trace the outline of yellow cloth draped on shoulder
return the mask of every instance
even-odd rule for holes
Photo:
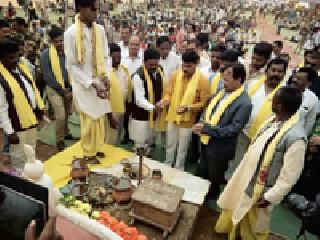
[[[59,58],[58,53],[54,45],[52,43],[49,49],[49,55],[52,71],[56,80],[58,83],[62,88],[63,89],[65,89],[65,85],[63,75],[61,69],[60,61]]]
[[[30,68],[26,65],[25,61],[24,63],[20,63],[18,67],[25,74],[32,84],[32,87],[34,91],[35,96],[36,104],[38,108],[38,109],[43,110],[44,108],[44,104],[43,99],[42,99],[39,91],[36,85],[35,80],[35,78],[34,80],[32,74],[29,69]]]
[[[97,23],[93,22],[92,27],[92,73],[94,78],[96,77],[101,79],[105,77],[106,76],[105,59],[104,53],[105,53],[103,44],[103,37],[101,33],[98,28]],[[75,19],[76,35],[76,42],[77,60],[79,64],[84,64],[86,60],[85,58],[86,52],[84,41],[84,28],[83,30],[84,25],[80,20],[80,16],[76,15]]]
[[[124,113],[125,109],[125,99],[121,90],[120,83],[119,85],[119,80],[116,75],[114,68],[113,67],[110,71],[108,76],[109,76],[111,88],[110,91],[110,103],[112,108],[112,112],[117,113]],[[120,65],[119,68],[120,68],[124,71],[128,78],[129,83],[128,84],[128,98],[131,94],[131,90],[132,88],[130,85],[130,79],[129,74],[127,70],[124,66]]]
[[[258,132],[260,128],[268,118],[272,116],[273,112],[272,111],[272,100],[275,94],[284,84],[286,80],[284,80],[280,83],[279,83],[277,87],[270,93],[268,95],[264,101],[264,102],[257,115],[253,120],[251,126],[248,131],[247,134],[250,139],[254,138]],[[266,81],[266,77],[262,78],[255,83],[249,90],[248,93],[249,97],[252,97],[257,91],[265,82]]]
[[[165,116],[164,112],[160,113],[160,117],[159,115],[158,117],[155,125],[154,120],[154,111],[152,110],[153,111],[149,111],[149,126],[151,129],[155,129],[157,131],[165,131]],[[145,66],[143,67],[145,79],[147,83],[148,100],[151,104],[155,105],[155,99],[154,94],[152,81],[148,72]],[[162,93],[163,95],[163,90],[164,82],[163,73],[161,69],[159,67],[157,71],[160,74],[162,83]]]
[[[219,83],[221,81],[222,75],[220,72],[216,74],[213,78],[211,82],[210,92],[212,96],[213,95],[216,94],[218,89]]]
[[[217,108],[214,114],[212,114],[212,113],[215,108],[220,101],[224,96],[226,91],[222,90],[211,100],[211,101],[206,111],[204,119],[204,122],[209,124],[212,126],[216,126],[219,122],[221,117],[230,104],[231,104],[244,92],[244,88],[243,86],[238,89],[229,95],[218,109]],[[201,142],[206,145],[209,143],[210,137],[210,136],[203,134],[201,136]]]
[[[0,71],[2,76],[9,86],[13,95],[13,100],[12,100],[14,105],[22,128],[25,129],[29,128],[37,124],[37,119],[32,108],[29,103],[27,98],[24,93],[19,84],[17,81],[7,69],[0,62]]]
[[[168,111],[167,120],[168,122],[180,124],[180,122],[185,122],[190,121],[191,117],[191,113],[187,112],[183,114],[177,114],[176,110],[181,106],[190,106],[194,103],[196,95],[196,92],[198,85],[200,77],[200,71],[197,69],[195,73],[193,75],[188,84],[186,89],[182,89],[183,73],[181,70],[177,75],[177,79],[173,90],[173,93],[170,106]]]

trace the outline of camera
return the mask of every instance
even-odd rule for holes
[[[302,221],[302,225],[299,234],[296,239],[298,239],[305,234],[306,231],[317,236],[320,236],[320,194],[316,195],[316,199],[314,202],[307,200],[304,196],[293,193],[288,196],[289,209],[290,208]]]

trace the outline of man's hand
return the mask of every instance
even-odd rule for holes
[[[194,125],[192,129],[193,133],[199,135],[201,135],[204,125],[203,123],[198,123]]]
[[[93,82],[92,86],[96,91],[98,97],[102,99],[107,99],[108,97],[107,91],[105,87],[103,86],[99,86],[98,84],[94,83]]]
[[[112,129],[117,129],[119,127],[119,123],[117,121],[114,117],[112,113],[108,113],[107,115],[110,126]]]
[[[161,100],[156,104],[156,108],[158,105],[159,108],[164,109],[169,105],[169,101],[167,100]]]
[[[270,204],[271,203],[263,198],[260,198],[257,202],[256,204],[258,208],[267,208]]]
[[[106,90],[109,90],[110,88],[110,81],[108,77],[109,76],[105,76],[103,80],[102,81],[104,86]]]
[[[46,224],[38,240],[63,240],[63,237],[57,232],[56,227],[56,217],[52,217],[54,218],[50,218]],[[25,232],[25,240],[36,240],[35,233],[36,226],[35,221],[32,221],[29,225]]]
[[[68,89],[67,88],[64,92],[64,95],[67,100],[71,100],[73,96],[72,93],[73,92]]]
[[[310,138],[309,144],[313,146],[314,146],[318,145],[319,147],[320,143],[320,136],[314,136]]]
[[[10,135],[9,136],[9,140],[10,144],[16,145],[14,144],[19,144],[19,138],[17,134],[18,133],[14,133]]]
[[[182,114],[188,112],[189,108],[186,106],[181,106],[175,111],[179,114]]]

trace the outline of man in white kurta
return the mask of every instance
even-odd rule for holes
[[[301,106],[299,110],[300,114],[300,120],[301,120],[307,135],[308,136],[310,135],[316,120],[317,113],[319,108],[319,100],[315,94],[307,88],[311,86],[313,79],[315,79],[317,74],[313,68],[309,67],[303,67],[298,70],[298,71],[293,79],[292,84],[298,88],[302,92],[303,96],[303,100]]]
[[[81,13],[81,8],[80,10],[80,19],[82,23],[84,37],[83,41],[85,52],[84,54],[85,58],[84,64],[79,64],[77,59],[76,42],[76,28],[75,24],[70,26],[65,33],[64,38],[64,46],[66,58],[67,69],[71,78],[74,99],[76,107],[80,113],[81,129],[81,145],[83,149],[83,153],[87,160],[91,160],[96,163],[96,155],[103,156],[102,152],[99,152],[104,142],[104,118],[105,114],[110,112],[109,100],[103,98],[100,94],[104,88],[103,84],[99,78],[93,77],[92,60],[92,24],[95,20],[95,18],[87,19],[87,22],[82,22]],[[97,25],[97,28],[100,33],[105,58],[108,54],[108,47],[104,29],[101,25]],[[92,7],[80,6],[83,8],[91,8],[92,13],[97,10]],[[94,6],[95,2],[96,1],[92,1]]]

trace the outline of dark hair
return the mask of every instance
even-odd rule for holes
[[[156,46],[159,47],[160,47],[161,44],[165,42],[171,43],[170,42],[168,36],[160,36],[156,41]]]
[[[284,68],[284,72],[286,72],[288,64],[286,61],[280,58],[277,58],[270,60],[267,65],[266,70],[266,71],[270,70],[268,69],[271,68],[272,65],[282,65],[284,66],[283,70]]]
[[[9,28],[10,27],[9,22],[4,19],[0,19],[0,29],[3,28]]]
[[[217,44],[219,45],[215,45],[211,50],[211,52],[218,52],[222,53],[226,51],[227,51],[227,49],[226,45],[222,44]]]
[[[195,43],[197,47],[201,44],[200,43],[197,39],[188,39],[187,42],[188,45],[191,44]]]
[[[0,55],[0,59],[2,59],[9,54],[14,53],[20,52],[19,51],[19,45],[14,41],[10,39],[5,39],[1,41],[0,42],[0,50],[1,54]]]
[[[278,46],[278,47],[283,48],[283,42],[280,40],[275,40],[277,41],[272,42]]]
[[[189,24],[191,27],[193,32],[196,32],[196,25],[194,24],[189,23]]]
[[[119,45],[115,43],[110,43],[109,45],[110,55],[115,52],[120,52],[121,54],[121,49]]]
[[[305,73],[307,73],[307,80],[312,83],[317,77],[317,72],[311,67],[303,67],[299,69],[298,72]]]
[[[58,37],[63,35],[64,32],[63,29],[60,28],[56,26],[52,26],[51,29],[48,34],[51,40],[52,40]]]
[[[240,63],[233,63],[231,64],[226,66],[224,70],[227,70],[228,68],[232,68],[233,74],[233,78],[236,79],[240,78],[240,82],[243,83],[244,83],[244,82],[246,78],[246,71],[244,65]]]
[[[13,36],[8,39],[9,40],[14,42],[19,46],[17,47],[21,46],[24,46],[25,43],[24,42],[21,38],[22,37],[17,36]]]
[[[315,59],[320,60],[320,52],[316,51],[312,53],[312,58]]]
[[[312,50],[307,50],[307,48],[304,52],[304,57],[306,57],[308,55],[313,54],[314,51]]]
[[[17,23],[18,25],[22,26],[26,26],[26,22],[24,18],[20,17],[15,17],[15,19],[13,21]]]
[[[194,51],[192,50],[188,50],[190,51],[186,51],[182,56],[182,61],[188,63],[196,63],[198,62],[200,58],[198,54]]]
[[[75,0],[76,11],[80,11],[79,10],[80,5],[82,7],[90,7],[94,6],[94,2],[97,0]]]
[[[241,54],[237,51],[233,50],[228,50],[224,52],[221,55],[220,59],[223,61],[234,62],[234,63],[237,62],[240,55]]]
[[[144,61],[146,61],[150,59],[155,59],[159,60],[160,58],[160,54],[158,50],[153,48],[149,48],[145,50],[144,55]]]
[[[209,39],[209,37],[208,33],[206,33],[201,32],[197,35],[196,39],[199,41],[200,45],[202,45],[208,43]]]
[[[269,60],[272,52],[272,45],[266,42],[260,42],[255,45],[254,50],[253,49],[254,54],[256,54],[260,56],[262,56],[267,60]]]
[[[281,88],[280,88],[278,92],[279,99],[281,106],[283,106],[286,110],[288,112],[292,114],[296,113],[300,107],[302,103],[302,95],[301,91],[297,88],[292,86],[285,86]]]

